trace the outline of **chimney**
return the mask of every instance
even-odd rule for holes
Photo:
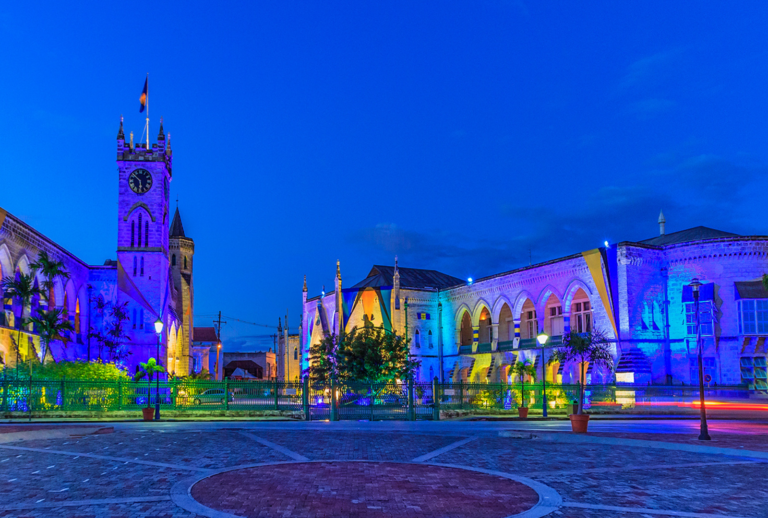
[[[665,225],[666,221],[662,210],[660,213],[658,220],[659,227],[660,233],[661,236],[665,235]]]

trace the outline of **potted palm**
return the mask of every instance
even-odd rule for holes
[[[148,382],[147,401],[147,407],[142,408],[142,412],[144,421],[152,421],[154,410],[151,406],[151,387],[153,376],[165,372],[162,366],[158,365],[154,358],[150,358],[146,363],[140,363],[139,370],[134,377],[134,381],[138,381],[143,378],[146,378]],[[155,397],[159,397],[158,393]]]
[[[613,358],[607,338],[599,330],[581,334],[572,331],[563,337],[563,346],[554,351],[551,361],[562,363],[577,362],[580,370],[578,412],[569,416],[572,424],[573,433],[586,433],[589,419],[589,415],[584,414],[585,371],[587,363],[598,367],[613,368]]]
[[[524,359],[523,361],[519,361],[514,364],[512,368],[512,373],[519,376],[521,383],[521,404],[518,408],[518,413],[520,418],[527,418],[529,409],[528,409],[527,404],[525,386],[525,379],[526,375],[531,377],[531,378],[535,383],[536,377],[535,369],[528,359]]]

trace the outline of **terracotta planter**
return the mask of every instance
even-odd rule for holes
[[[149,408],[143,407],[142,410],[143,420],[146,421],[152,421],[154,417],[154,408]]]
[[[589,419],[589,415],[585,414],[573,414],[569,416],[572,426],[572,431],[575,433],[586,433],[587,431]]]
[[[528,413],[529,409],[526,407],[518,407],[518,411],[519,417],[524,419],[528,417]]]

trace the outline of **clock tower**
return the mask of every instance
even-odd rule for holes
[[[161,121],[157,143],[148,148],[146,144],[133,145],[133,137],[126,144],[122,120],[117,138],[118,194],[118,238],[117,247],[118,269],[118,287],[117,300],[119,304],[128,303],[126,307],[128,319],[124,325],[133,353],[132,364],[156,356],[157,337],[153,323],[160,317],[164,324],[161,342],[160,362],[164,364],[166,338],[169,326],[168,307],[171,301],[169,279],[169,186],[172,176],[172,156],[169,139],[167,144]]]

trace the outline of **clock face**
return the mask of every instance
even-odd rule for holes
[[[130,188],[137,194],[143,194],[149,191],[152,186],[152,177],[148,170],[142,169],[136,169],[129,176],[128,180]]]

